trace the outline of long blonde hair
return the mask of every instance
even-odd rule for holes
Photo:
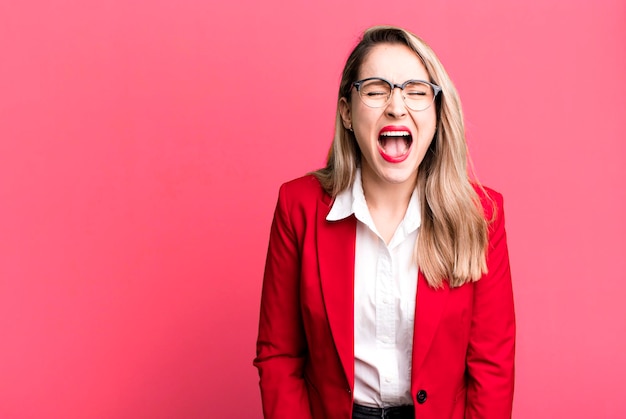
[[[486,255],[488,239],[488,226],[477,194],[468,175],[467,166],[468,159],[462,111],[458,93],[443,66],[431,48],[417,36],[403,29],[390,26],[376,26],[365,31],[361,40],[350,54],[343,71],[339,90],[334,139],[328,154],[326,167],[314,173],[327,193],[334,197],[340,192],[352,186],[361,158],[361,153],[353,133],[344,127],[339,110],[339,102],[343,97],[350,103],[352,84],[357,78],[361,65],[373,47],[381,43],[400,44],[405,45],[415,52],[425,66],[431,81],[442,88],[442,93],[437,98],[437,127],[435,136],[420,166],[417,185],[421,208],[422,223],[416,245],[416,254],[419,267],[432,287],[441,287],[445,279],[452,288],[470,281],[476,281],[487,272]]]

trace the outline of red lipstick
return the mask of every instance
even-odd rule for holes
[[[400,126],[391,125],[383,127],[379,132],[378,149],[382,158],[388,162],[393,163],[398,163],[402,162],[408,158],[412,145],[412,135],[410,129],[405,126]]]

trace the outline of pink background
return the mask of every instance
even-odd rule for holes
[[[514,416],[520,418],[626,418],[626,139],[626,3],[622,0],[586,1],[345,1],[227,1],[215,6],[211,0],[151,1],[25,0],[0,3],[0,418],[261,418],[260,399],[253,359],[264,258],[272,212],[280,183],[323,165],[332,134],[335,100],[342,64],[362,29],[378,22],[405,26],[424,37],[439,54],[460,91],[465,110],[469,143],[480,180],[504,193],[518,318],[518,352]]]

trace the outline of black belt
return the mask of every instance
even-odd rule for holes
[[[384,419],[414,419],[414,406],[410,405],[388,407],[382,408],[377,408],[353,404],[353,412],[352,419],[367,419],[371,418]]]

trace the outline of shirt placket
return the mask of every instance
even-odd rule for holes
[[[376,277],[376,333],[377,345],[382,355],[380,358],[381,366],[379,370],[380,374],[380,391],[382,402],[392,402],[395,398],[397,394],[399,381],[395,345],[397,336],[396,335],[395,315],[396,311],[396,300],[394,296],[393,273],[392,255],[386,245],[381,241]]]

